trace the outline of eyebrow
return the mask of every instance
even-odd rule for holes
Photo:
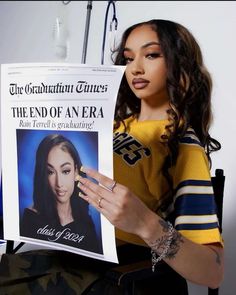
[[[62,168],[67,165],[73,165],[73,164],[69,162],[66,162],[61,165],[59,166]],[[48,166],[52,168],[54,168],[54,166],[49,163],[47,163]]]
[[[146,43],[140,47],[143,49],[144,49],[148,47],[153,45],[157,45],[160,46],[160,43],[155,41],[151,41],[151,42]],[[133,50],[127,47],[125,47],[123,51],[131,51]]]

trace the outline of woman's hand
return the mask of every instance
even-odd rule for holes
[[[99,184],[96,184],[87,178],[79,177],[79,187],[84,193],[79,196],[94,206],[100,212],[116,227],[124,231],[135,234],[145,239],[145,228],[151,221],[152,216],[155,220],[157,216],[137,197],[126,187],[122,185],[94,170],[83,167],[83,171],[90,177],[96,180]]]
[[[87,178],[79,177],[79,187],[84,193],[79,195],[95,207],[116,227],[124,231],[138,235],[142,239],[149,245],[153,242],[160,240],[166,245],[168,235],[166,235],[166,223],[157,215],[153,212],[126,187],[118,183],[114,185],[114,181],[94,170],[85,168],[82,170],[90,177],[96,180],[100,185],[94,183]],[[185,238],[179,233],[175,231],[172,237],[170,250],[167,254],[164,260],[174,269],[185,278],[196,283],[208,286],[212,288],[217,288],[222,280],[223,276],[223,249],[217,246],[210,246],[197,244]]]

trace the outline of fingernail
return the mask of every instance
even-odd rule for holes
[[[82,166],[81,165],[80,171],[86,174],[89,173],[90,173],[90,169],[86,167]]]
[[[80,171],[85,172],[85,168],[82,166],[81,165]]]

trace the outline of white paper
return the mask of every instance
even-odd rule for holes
[[[21,234],[20,226],[24,209],[33,206],[34,175],[36,151],[41,141],[49,134],[60,134],[69,139],[75,146],[80,156],[82,165],[96,169],[100,172],[112,178],[113,170],[112,133],[116,98],[125,67],[121,66],[95,66],[80,64],[56,63],[28,63],[23,64],[3,64],[1,68],[1,123],[2,161],[4,240],[21,241],[68,251],[103,260],[117,262],[114,228],[106,218],[99,213],[96,209],[89,206],[89,212],[95,226],[97,236],[101,247],[98,252],[80,248],[80,237],[86,238],[86,234],[72,232],[69,225],[62,230],[58,230],[45,221],[45,229],[42,225],[37,231],[37,238],[27,237]],[[68,240],[72,245],[66,245]]]

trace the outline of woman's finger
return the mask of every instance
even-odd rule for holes
[[[81,166],[81,171],[85,173],[90,177],[98,181],[101,185],[107,189],[107,190],[112,191],[114,190],[117,184],[115,181],[108,177],[104,175],[103,175],[97,171],[90,168],[82,167]]]
[[[109,220],[111,221],[112,219],[113,214],[114,210],[114,204],[111,203],[106,200],[105,198],[94,193],[91,190],[87,189],[89,190],[84,189],[86,190],[86,194],[79,192],[79,197],[80,197],[86,201],[94,207],[101,213]],[[79,186],[82,191],[84,187],[81,183]]]
[[[90,193],[88,197],[87,193],[86,195],[80,192],[79,191],[79,196],[90,204],[98,210],[100,211],[102,211],[100,210],[104,208],[103,206],[105,206],[105,202],[108,202],[102,197],[97,196],[97,198],[95,197],[91,197],[91,195]]]
[[[110,193],[107,189],[100,185],[94,182],[88,178],[85,178],[79,175],[77,179],[79,180],[78,187],[87,195],[94,200],[95,200],[100,196],[107,198],[107,194]]]
[[[95,183],[91,180],[87,178],[83,178],[82,176],[78,176],[78,180],[79,180],[78,186],[83,193],[84,194],[83,198],[92,205],[99,210],[102,207],[106,209],[106,211],[113,211],[115,206],[119,203],[118,196],[114,196],[114,193],[108,190],[100,185]],[[101,212],[104,213],[106,212]]]

